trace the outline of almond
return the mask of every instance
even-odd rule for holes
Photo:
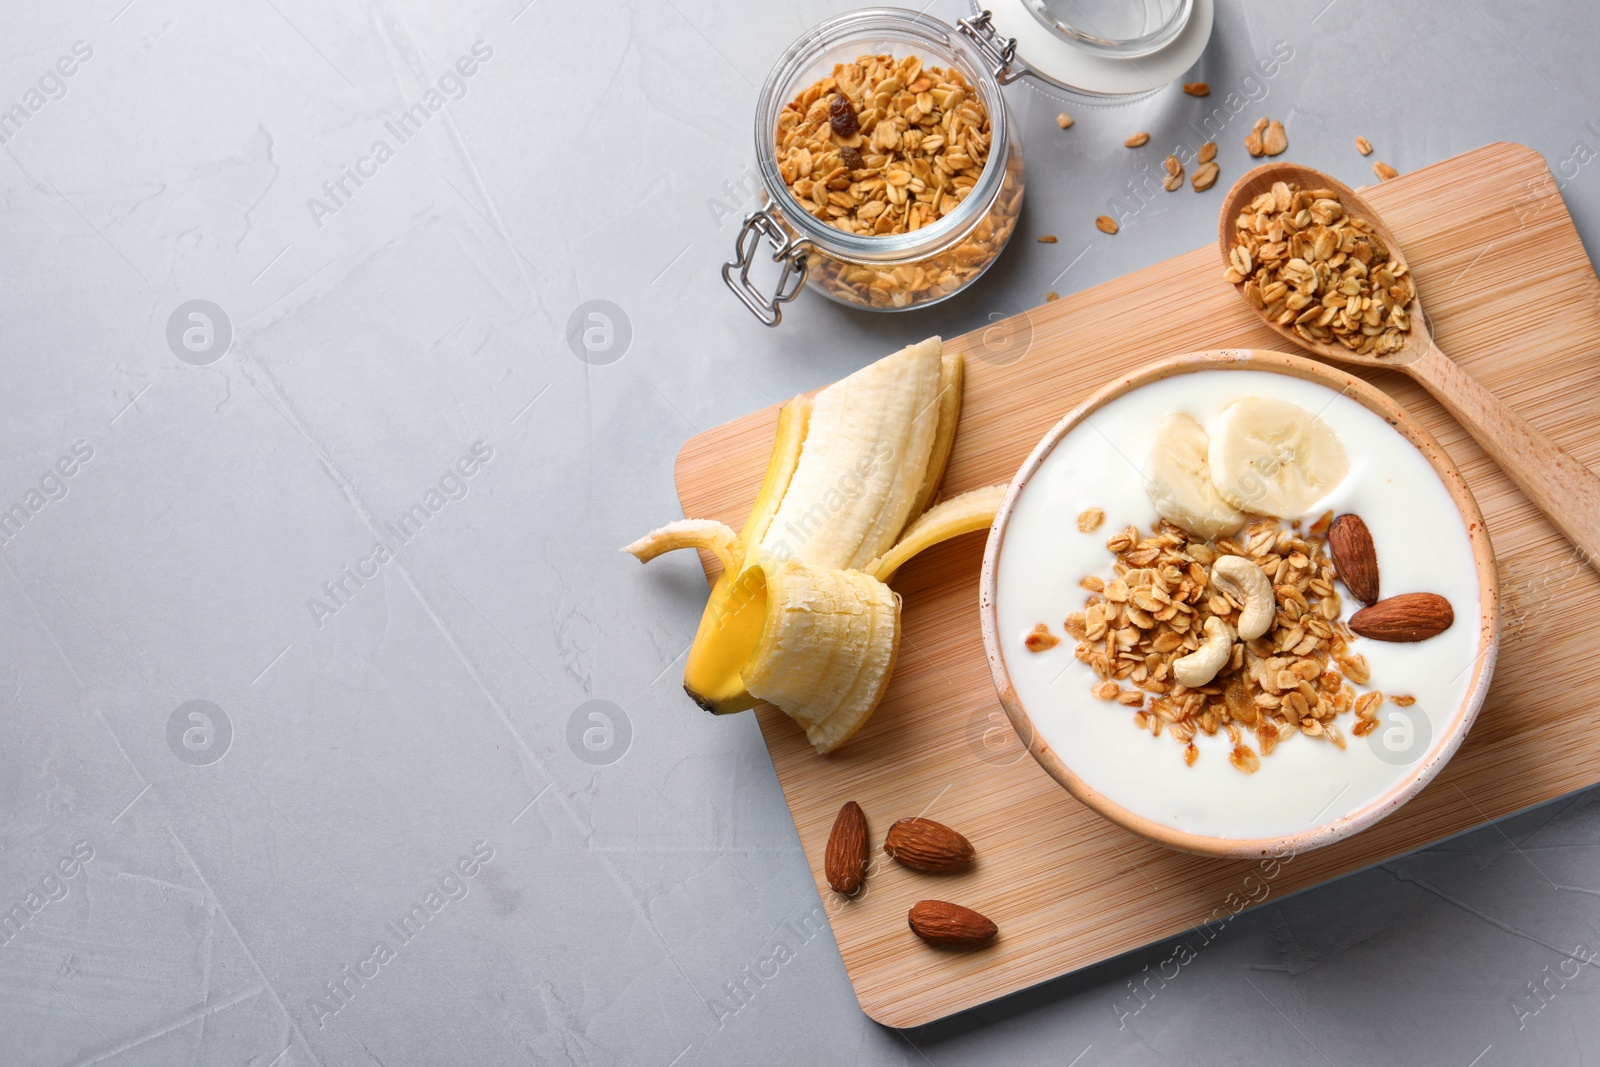
[[[998,928],[992,921],[978,912],[960,905],[938,900],[922,900],[915,904],[908,913],[908,925],[915,934],[931,945],[964,949],[977,948],[991,941],[998,933]]]
[[[965,837],[951,828],[929,819],[913,817],[899,820],[890,827],[883,846],[885,853],[905,866],[922,871],[948,871],[965,867],[973,861],[975,850]]]
[[[856,892],[864,882],[869,848],[868,829],[863,810],[857,802],[851,801],[844,804],[837,815],[827,843],[825,854],[825,873],[829,884],[837,893],[848,894]]]
[[[1407,593],[1381,600],[1355,613],[1349,621],[1349,628],[1359,635],[1376,640],[1396,642],[1414,642],[1428,639],[1448,629],[1454,621],[1453,608],[1444,597],[1430,593]]]
[[[1371,605],[1379,600],[1379,571],[1375,547],[1369,528],[1358,515],[1346,513],[1334,519],[1327,532],[1330,555],[1338,576],[1356,598],[1365,604]]]

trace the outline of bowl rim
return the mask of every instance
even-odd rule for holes
[[[1101,816],[1146,839],[1180,851],[1214,857],[1251,858],[1317,849],[1375,824],[1418,794],[1458,750],[1486,697],[1498,655],[1500,632],[1499,582],[1494,552],[1479,508],[1462,475],[1437,440],[1393,398],[1361,378],[1309,358],[1267,349],[1207,349],[1166,357],[1125,372],[1081,402],[1047,432],[1017,472],[998,511],[986,545],[980,580],[980,621],[986,655],[997,693],[1012,726],[1040,766],[1072,795]],[[1446,488],[1465,522],[1477,571],[1480,601],[1478,652],[1465,698],[1427,756],[1390,789],[1357,810],[1300,833],[1264,838],[1224,838],[1186,832],[1127,810],[1086,784],[1040,736],[1011,681],[999,643],[996,590],[999,561],[1016,502],[1042,464],[1066,434],[1103,405],[1139,387],[1177,375],[1211,369],[1269,371],[1307,380],[1335,389],[1379,415],[1421,452]]]

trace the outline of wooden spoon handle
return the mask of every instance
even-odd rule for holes
[[[1404,369],[1429,390],[1459,421],[1514,482],[1583,555],[1586,561],[1600,571],[1600,477],[1526,421],[1430,342],[1421,357]]]

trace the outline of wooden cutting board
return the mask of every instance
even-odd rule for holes
[[[851,981],[866,1014],[895,1028],[919,1025],[1200,926],[1189,942],[1199,945],[1240,910],[1352,872],[1600,781],[1600,662],[1592,634],[1598,577],[1435,401],[1399,373],[1355,371],[1400,401],[1445,447],[1476,494],[1499,558],[1505,622],[1499,665],[1489,698],[1460,753],[1417,798],[1378,826],[1318,851],[1268,863],[1207,859],[1169,851],[1109,824],[1078,803],[1041,770],[1006,724],[987,670],[976,605],[984,538],[972,535],[929,551],[904,568],[892,584],[904,597],[902,651],[889,693],[869,724],[839,754],[819,758],[790,719],[768,706],[757,714]],[[1374,187],[1366,192],[1405,248],[1442,349],[1592,469],[1600,466],[1600,286],[1547,165],[1525,146],[1500,142]],[[946,495],[1009,479],[1043,434],[1076,403],[1115,375],[1159,357],[1198,349],[1283,346],[1222,280],[1216,247],[1207,246],[946,343],[968,353],[963,417],[943,488]],[[772,440],[776,407],[697,435],[681,449],[675,474],[685,514],[741,525],[755,498]],[[883,858],[879,846],[891,821],[919,813],[954,826],[973,840],[981,859],[972,870],[951,876],[916,875]],[[957,954],[927,948],[905,926],[908,907],[929,896],[973,906],[999,923],[1001,939],[977,953]],[[876,859],[863,895],[844,901],[825,884],[822,853],[835,813],[850,798],[867,811]],[[921,339],[909,318],[905,342]]]

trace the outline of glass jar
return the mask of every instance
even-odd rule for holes
[[[736,240],[736,257],[721,270],[726,285],[767,326],[777,326],[786,304],[807,284],[839,303],[870,310],[901,311],[943,301],[976,281],[997,258],[1014,231],[1024,192],[1024,164],[1018,133],[1000,89],[1022,76],[1062,101],[1100,106],[1132,102],[1152,95],[1194,64],[1210,35],[1214,0],[989,0],[993,11],[973,6],[973,15],[952,25],[923,13],[893,8],[864,9],[831,18],[800,37],[777,62],[760,92],[753,133],[765,205],[746,217]],[[925,67],[939,66],[958,74],[988,113],[990,148],[982,171],[953,211],[906,233],[860,234],[836,227],[808,210],[786,184],[778,162],[778,126],[787,106],[806,89],[864,55],[920,56]],[[765,292],[752,282],[749,271],[765,246],[780,274],[774,288]]]
[[[822,23],[796,41],[775,66],[762,89],[756,111],[755,147],[767,205],[746,219],[739,235],[737,260],[724,266],[723,276],[736,295],[769,327],[781,321],[781,304],[793,299],[806,282],[838,303],[877,310],[905,310],[942,301],[975,281],[993,262],[1014,231],[1024,192],[1023,159],[999,81],[972,38],[937,18],[905,10],[881,8],[850,12]],[[990,151],[980,175],[956,208],[938,220],[906,233],[863,235],[837,228],[803,207],[780,174],[777,143],[780,114],[801,91],[834,72],[835,67],[868,55],[919,56],[925,64],[958,72],[983,105],[989,119]],[[769,295],[756,290],[748,272],[764,239],[782,271],[777,289]]]

